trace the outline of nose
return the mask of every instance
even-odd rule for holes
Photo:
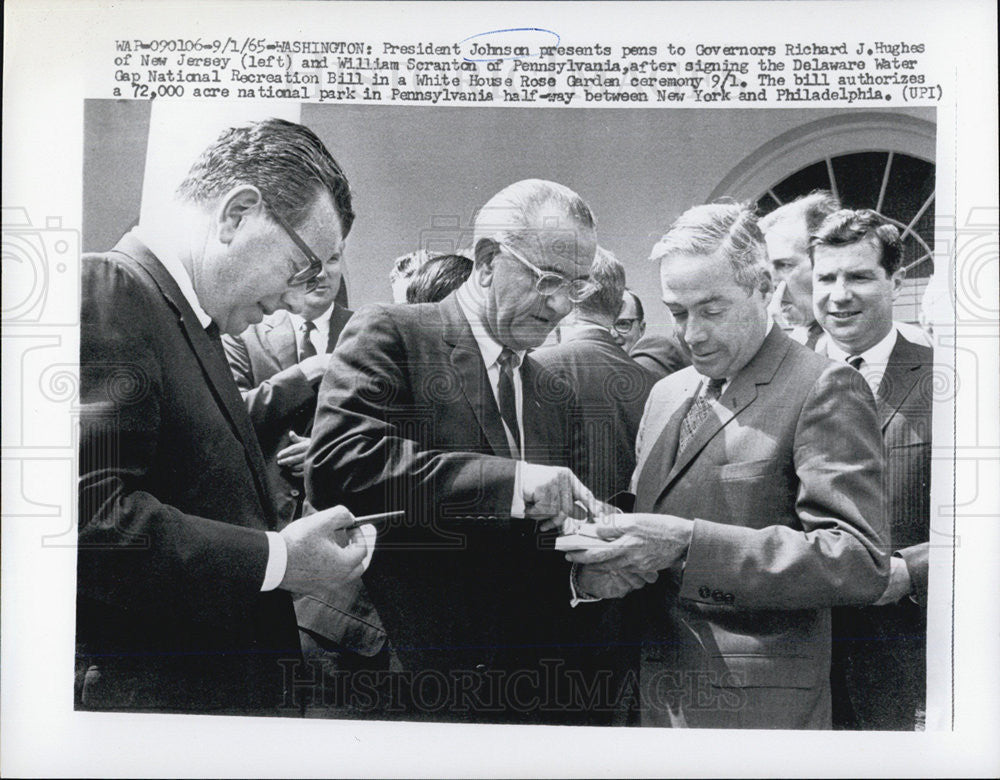
[[[682,337],[689,346],[701,344],[708,340],[708,331],[701,319],[689,317],[681,327],[681,333]]]
[[[850,287],[843,278],[838,276],[834,282],[829,288],[829,299],[836,302],[844,302],[850,300],[852,296],[852,291]]]

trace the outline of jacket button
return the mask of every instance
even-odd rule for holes
[[[290,495],[297,498],[300,494],[300,490],[294,488],[290,490]]]
[[[698,591],[699,597],[708,599],[711,595],[711,589],[707,586],[701,586]]]

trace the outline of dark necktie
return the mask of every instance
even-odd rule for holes
[[[316,328],[314,321],[304,321],[300,328],[302,335],[301,343],[298,357],[298,361],[301,362],[306,359],[317,355],[317,350],[311,338],[311,334]]]
[[[710,379],[705,392],[697,397],[682,421],[680,428],[678,454],[682,452],[700,426],[711,414],[711,402],[717,400],[721,394],[721,389],[726,379]]]
[[[498,390],[499,406],[501,415],[512,435],[519,455],[521,443],[517,418],[514,382],[514,365],[516,361],[516,354],[505,346],[497,360],[500,367]]]
[[[845,361],[853,368],[859,371],[864,363],[864,359],[860,356],[849,356]]]

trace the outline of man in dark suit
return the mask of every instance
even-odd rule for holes
[[[535,351],[532,355],[540,364],[568,383],[575,399],[573,408],[574,446],[573,462],[577,465],[579,476],[598,498],[606,500],[628,489],[635,466],[635,439],[645,403],[654,382],[653,376],[629,357],[617,342],[614,334],[614,324],[621,309],[625,283],[625,268],[611,253],[599,247],[589,274],[597,292],[575,305],[568,324],[562,326],[562,343]]]
[[[771,287],[763,240],[751,210],[736,203],[695,207],[682,215],[651,253],[660,264],[663,296],[694,365],[659,382],[650,396],[639,433],[635,515],[618,515],[599,527],[606,544],[570,556],[579,563],[598,565],[579,571],[580,590],[595,597],[619,594],[606,584],[603,571],[660,571],[659,582],[645,591],[649,629],[640,679],[643,723],[679,727],[830,728],[830,608],[835,605],[869,603],[885,590],[888,568],[881,505],[882,454],[873,399],[855,373],[791,341],[767,316]]]
[[[291,596],[359,578],[366,547],[358,531],[343,530],[353,517],[342,506],[304,517],[279,531],[264,461],[246,409],[226,364],[218,332],[237,334],[275,310],[301,306],[302,291],[323,271],[319,256],[338,254],[353,217],[347,180],[317,136],[298,124],[270,120],[226,131],[198,158],[172,199],[107,253],[83,257],[81,328],[81,419],[77,615],[77,706],[82,708],[251,713],[297,712],[283,697],[288,670],[300,657]]]
[[[913,730],[924,721],[926,689],[926,607],[928,571],[933,350],[905,339],[893,321],[893,302],[902,286],[901,245],[898,230],[873,211],[840,210],[827,218],[817,230],[810,248],[813,264],[813,291],[816,316],[828,336],[825,353],[831,359],[859,369],[874,394],[886,450],[885,499],[893,552],[889,587],[873,607],[837,610],[834,615],[834,697],[843,690],[843,706],[836,710],[839,725],[863,729]]]
[[[646,326],[643,304],[637,294],[630,289],[626,288],[623,294],[622,306],[614,323],[612,334],[616,343],[628,354],[641,337],[645,334]]]
[[[474,270],[467,283],[439,303],[364,307],[348,323],[322,384],[305,477],[310,502],[321,508],[341,501],[358,513],[405,509],[406,520],[380,529],[366,583],[406,674],[398,691],[407,717],[526,722],[579,720],[604,703],[604,715],[614,706],[597,687],[593,702],[572,698],[577,689],[563,690],[582,674],[577,654],[600,659],[575,633],[569,605],[569,568],[558,554],[541,544],[535,524],[550,530],[581,508],[595,513],[601,508],[570,470],[565,390],[527,352],[540,344],[574,303],[593,293],[587,277],[596,246],[592,214],[580,197],[560,184],[530,179],[506,187],[479,210],[474,227]],[[439,693],[427,692],[416,684],[429,675]],[[383,700],[390,712],[397,702]]]
[[[223,336],[223,343],[232,373],[245,402],[264,454],[271,490],[275,497],[279,529],[302,515],[305,498],[303,478],[304,461],[315,412],[318,386],[343,328],[354,312],[334,303],[342,278],[340,253],[324,260],[324,271],[314,289],[306,294],[301,312],[277,311],[239,336]],[[385,668],[389,660],[383,651],[386,635],[360,580],[350,583],[335,583],[322,598],[315,594],[298,597],[294,602],[304,657],[326,674],[365,668]],[[341,703],[333,697],[334,686],[328,686],[330,694],[314,704],[324,710]]]

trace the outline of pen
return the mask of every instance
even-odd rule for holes
[[[352,523],[344,527],[346,531],[356,529],[363,525],[370,524],[377,524],[391,519],[402,518],[405,514],[404,510],[392,511],[372,514],[356,517]]]

